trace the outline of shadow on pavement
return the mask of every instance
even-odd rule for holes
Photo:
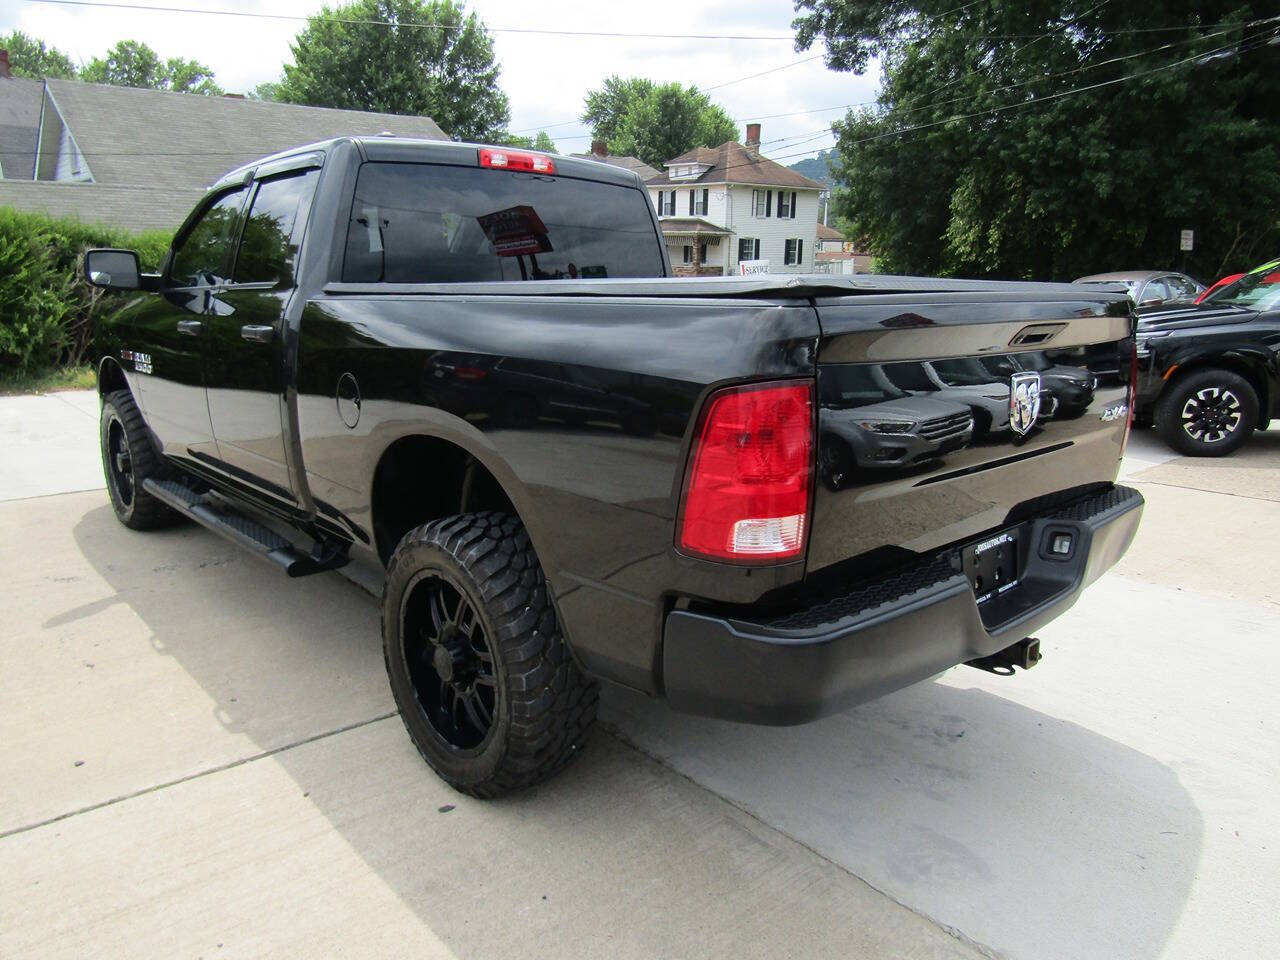
[[[1031,958],[1153,958],[1159,956],[1186,903],[1201,851],[1204,821],[1175,773],[1152,758],[1074,723],[1062,721],[979,689],[964,689],[966,668],[957,668],[942,681],[926,682],[808,726],[760,728],[680,715],[629,692],[611,691],[604,701],[603,718],[637,746],[840,864],[894,898],[1004,955]]]
[[[1202,820],[1175,773],[1146,756],[1085,729],[980,691],[931,682],[820,723],[779,731],[678,716],[661,704],[610,689],[605,697],[605,716],[620,736],[916,910],[1012,957],[1157,957],[1179,917],[1200,856]],[[597,730],[583,760],[540,789],[494,803],[472,801],[449,790],[422,764],[395,717],[331,738],[331,754],[303,746],[273,757],[369,868],[458,955],[496,955],[519,946],[526,955],[565,956],[556,936],[567,917],[600,933],[599,949],[619,956],[758,955],[785,930],[798,954],[861,955],[890,924],[919,922],[908,915],[851,913],[860,886],[833,888],[818,858],[782,858],[768,832],[721,807]],[[332,574],[292,583],[257,561],[179,565],[172,576],[196,578],[180,595],[156,587],[149,569],[174,553],[161,534],[153,550],[102,507],[88,511],[74,527],[75,540],[86,559],[153,632],[156,651],[175,660],[215,702],[223,725],[269,750],[388,710],[375,600]],[[913,956],[951,955],[914,948]]]

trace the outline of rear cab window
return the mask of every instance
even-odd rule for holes
[[[422,163],[366,162],[360,167],[348,226],[342,274],[343,282],[436,283],[591,278],[640,278],[665,276],[660,245],[644,190],[564,176]]]

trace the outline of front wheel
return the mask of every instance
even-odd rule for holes
[[[152,529],[172,524],[179,516],[154,497],[141,485],[146,478],[163,476],[164,466],[153,445],[135,401],[128,390],[119,390],[103,396],[100,420],[100,445],[106,483],[112,506],[118,520],[128,528],[140,530]]]
[[[581,750],[596,710],[599,689],[574,663],[551,604],[544,575],[524,527],[516,517],[498,512],[456,516],[422,525],[404,536],[389,562],[382,604],[384,654],[392,691],[410,738],[429,765],[451,786],[475,797],[490,798],[540,782],[558,771]]]
[[[1259,405],[1256,393],[1246,379],[1231,371],[1211,369],[1192,373],[1176,381],[1159,399],[1156,409],[1156,424],[1161,437],[1170,447],[1188,456],[1222,456],[1237,450],[1252,433],[1258,418]]]

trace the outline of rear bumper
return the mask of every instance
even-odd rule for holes
[[[685,712],[770,725],[801,724],[923,680],[955,665],[995,653],[1033,633],[1068,609],[1084,589],[1121,558],[1135,535],[1145,501],[1137,491],[1117,485],[1026,520],[1018,526],[1026,547],[1018,586],[979,608],[970,584],[959,568],[960,549],[949,551],[882,580],[863,583],[845,593],[820,598],[806,609],[755,622],[678,609],[668,614],[664,629],[663,672],[666,696],[674,708]],[[1068,558],[1054,558],[1047,545],[1059,533],[1070,534],[1074,544]]]

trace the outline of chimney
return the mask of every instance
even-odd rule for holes
[[[590,152],[592,156],[601,157],[605,157],[608,155],[606,142],[602,140],[592,140]]]
[[[761,134],[761,125],[758,123],[749,123],[746,127],[746,138],[745,147],[748,154],[754,159],[759,159],[759,153]]]
[[[0,49],[0,78],[12,78],[9,59],[9,55],[8,50]]]

